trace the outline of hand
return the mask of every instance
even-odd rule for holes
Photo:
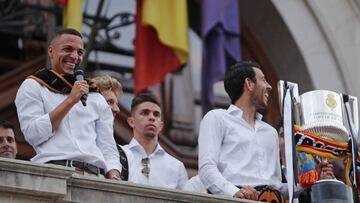
[[[120,172],[118,170],[114,169],[113,169],[109,171],[108,171],[106,175],[106,176],[108,179],[121,180],[120,177]]]
[[[237,198],[253,200],[258,200],[258,198],[259,192],[257,191],[252,187],[248,186],[243,186],[245,187],[242,187],[239,191],[235,193],[233,197],[237,197]]]
[[[83,81],[75,81],[75,82],[69,96],[69,98],[71,98],[74,103],[78,102],[83,95],[87,95],[89,91],[89,86],[85,80],[81,80]]]
[[[319,175],[320,173],[320,178],[319,178],[320,180],[327,179],[334,179],[336,178],[333,171],[333,165],[331,163],[325,162],[321,162],[317,167],[319,171],[320,169]]]

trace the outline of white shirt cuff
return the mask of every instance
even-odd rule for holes
[[[120,161],[115,161],[117,162],[108,162],[106,163],[106,167],[105,171],[106,173],[111,170],[114,169],[119,170],[117,171],[121,172],[121,166]]]
[[[224,195],[231,196],[232,198],[235,194],[235,193],[239,191],[240,189],[230,183],[226,184],[223,190],[224,191]]]

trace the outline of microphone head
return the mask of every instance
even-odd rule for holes
[[[76,68],[75,66],[74,72],[74,76],[80,75],[84,75],[83,71],[78,65]]]
[[[78,66],[76,67],[75,67],[74,71],[74,75],[77,81],[78,80],[84,80],[84,73],[82,69]]]

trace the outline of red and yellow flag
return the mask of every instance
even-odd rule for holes
[[[137,93],[152,85],[156,84],[162,81],[167,73],[177,69],[188,60],[189,53],[188,42],[188,31],[187,8],[187,4],[186,0],[137,0],[136,18],[135,63],[135,68],[134,72],[135,80],[135,93]]]

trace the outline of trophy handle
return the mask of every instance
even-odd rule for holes
[[[356,139],[358,139],[359,124],[358,111],[358,102],[357,97],[349,95],[343,94],[340,95],[343,97],[345,97],[344,96],[348,98],[349,107],[352,111],[350,116],[349,114],[350,119],[349,123],[350,122],[352,121],[353,133]],[[343,104],[345,105],[345,103]],[[345,108],[345,106],[343,107]]]
[[[358,133],[358,109],[357,98],[349,95],[342,95],[348,122],[350,130],[350,137],[351,145],[350,143],[351,148],[352,158],[352,169],[354,172],[357,171],[358,167],[357,161],[358,157],[358,145],[357,141]],[[354,173],[352,183],[354,190],[355,196],[359,195],[357,191],[359,180],[358,176]],[[349,115],[350,113],[350,109],[351,107],[352,109],[352,114],[354,115]],[[350,106],[350,101],[352,105],[350,108]]]
[[[283,102],[285,91],[285,85],[289,86],[293,95],[293,97],[292,99],[294,103],[299,103],[299,95],[298,84],[287,81],[281,80],[279,80],[278,85],[278,93],[279,97],[280,109],[284,108],[283,107]],[[281,109],[281,116],[283,116],[282,113],[283,113]]]
[[[284,86],[284,81],[282,80],[281,79],[278,83],[278,94],[279,98],[280,110],[281,117],[283,117],[283,107],[284,91],[285,91],[284,88],[285,84]]]
[[[299,96],[298,84],[292,82],[281,80],[278,83],[278,90],[280,109],[281,117],[283,117],[283,110],[284,100],[283,102],[285,91],[285,86],[287,86],[291,89],[292,95],[293,97],[291,98],[294,104],[294,109],[295,119],[294,117],[295,124],[300,125],[301,123],[301,112]]]
[[[351,96],[349,94],[349,102],[351,103],[352,109],[353,122],[354,128],[354,132],[357,139],[358,136],[359,125],[358,110],[358,106],[357,97]]]
[[[293,104],[298,101],[299,94],[298,93],[298,86],[296,83],[292,83],[287,81],[280,80],[278,84],[279,98],[280,108],[283,119],[284,136],[285,146],[285,151],[287,174],[286,173],[288,182],[287,185],[289,197],[289,203],[293,203],[294,196],[295,186],[297,182],[296,167],[295,155],[295,151],[293,143],[294,143],[293,128]]]

